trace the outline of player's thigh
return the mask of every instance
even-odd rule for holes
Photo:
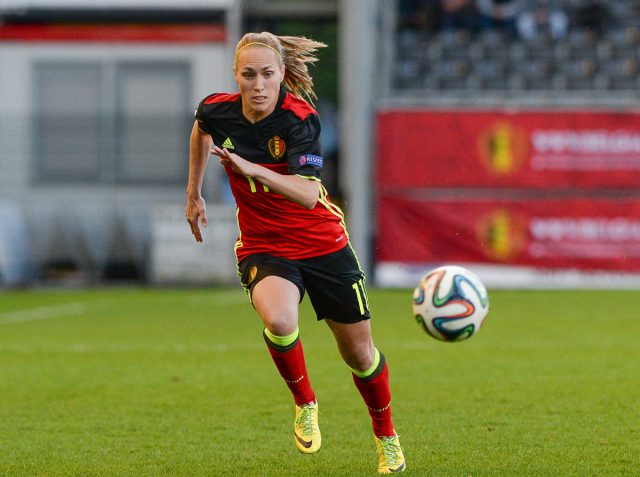
[[[298,315],[298,305],[305,292],[303,281],[299,268],[295,262],[266,254],[254,254],[244,259],[239,263],[238,268],[242,284],[251,297],[251,301],[259,316],[270,331],[278,335],[286,335],[296,330]]]
[[[363,320],[353,323],[340,323],[326,318],[325,321],[331,330],[333,334],[340,353],[347,365],[354,369],[361,371],[369,369],[372,365],[374,360],[375,350],[371,334],[370,320]]]
[[[298,304],[300,300],[300,293],[296,285],[290,281],[275,275],[271,275],[266,277],[254,286],[252,294],[252,302],[258,314],[269,331],[280,336],[284,336],[293,333],[297,327],[298,319]]]

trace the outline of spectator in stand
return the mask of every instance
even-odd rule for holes
[[[437,22],[438,30],[443,31],[458,31],[462,30],[472,33],[476,32],[480,26],[480,19],[479,14],[472,0],[440,0],[437,9]]]
[[[587,0],[575,10],[572,15],[572,26],[585,29],[597,34],[602,34],[608,29],[611,18],[610,12],[607,6],[606,2],[598,0]]]
[[[567,33],[568,23],[568,17],[566,13],[558,7],[556,3],[551,0],[529,0],[527,6],[518,15],[516,21],[518,36],[524,40],[530,41],[542,38],[546,38],[557,40],[565,37]]]
[[[438,6],[439,0],[399,0],[398,5],[398,25],[400,31],[433,31],[437,29],[436,22],[436,11]]]
[[[476,6],[480,14],[480,20],[482,28],[487,29],[492,29],[501,30],[509,33],[516,34],[516,18],[524,6],[524,0],[476,0]]]

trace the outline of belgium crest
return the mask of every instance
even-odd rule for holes
[[[258,271],[256,266],[253,266],[249,271],[249,275],[248,284],[250,284],[255,280]]]
[[[282,158],[286,149],[286,144],[284,140],[277,135],[273,137],[268,141],[268,146],[269,152],[274,159],[278,160]]]

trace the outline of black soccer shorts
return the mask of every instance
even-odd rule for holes
[[[353,323],[370,318],[370,314],[365,284],[365,278],[355,254],[349,244],[339,251],[323,256],[299,260],[292,260],[261,253],[248,256],[237,265],[243,287],[251,294],[254,286],[267,276],[277,276],[285,279],[296,285],[300,292],[301,302],[306,290],[319,321],[326,318],[342,323]]]

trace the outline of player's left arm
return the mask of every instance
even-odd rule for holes
[[[320,182],[312,177],[309,178],[297,175],[281,174],[271,170],[258,164],[253,163],[226,149],[222,149],[215,145],[212,150],[213,154],[219,157],[222,165],[229,166],[235,172],[256,180],[268,187],[272,191],[308,209],[313,209],[318,201]]]

